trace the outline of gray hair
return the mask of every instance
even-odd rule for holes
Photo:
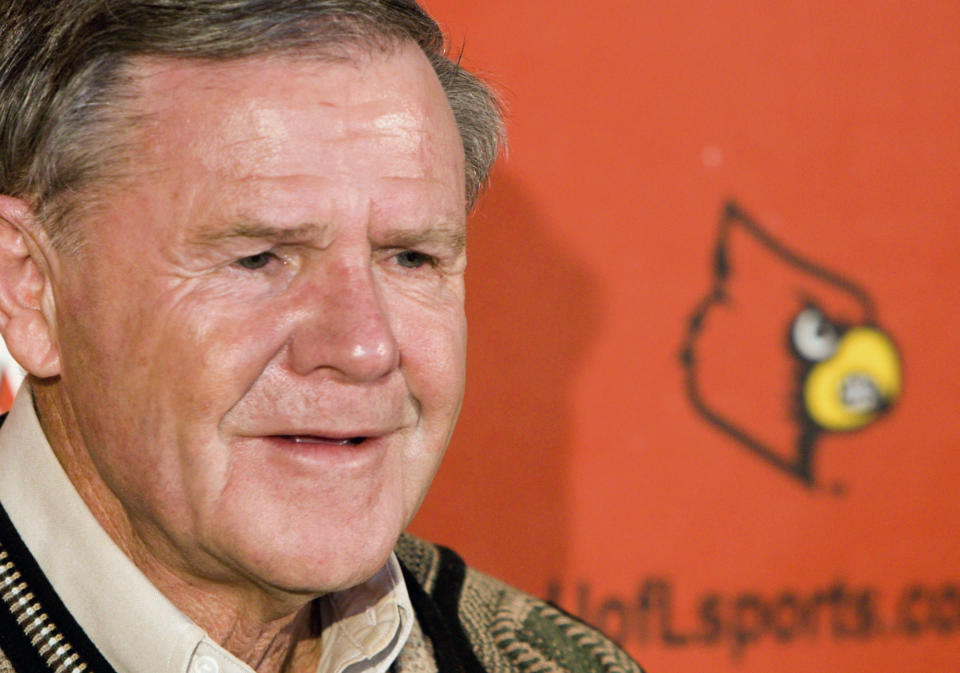
[[[337,47],[357,45],[372,51],[411,40],[423,50],[437,75],[453,110],[465,151],[465,183],[468,208],[484,186],[504,135],[500,107],[491,90],[445,55],[442,31],[414,0],[0,0],[0,193],[27,199],[42,221],[55,245],[66,247],[73,235],[64,222],[78,205],[75,196],[85,185],[111,178],[111,165],[125,148],[117,128],[128,78],[126,72],[132,59],[139,56],[226,60],[279,52],[305,52],[335,58]]]

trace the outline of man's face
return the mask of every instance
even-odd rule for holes
[[[242,577],[286,590],[314,592],[349,587],[377,571],[419,504],[443,454],[459,409],[465,372],[463,150],[450,107],[424,55],[413,45],[392,53],[363,56],[355,63],[279,58],[208,64],[163,60],[140,63],[137,108],[145,112],[133,182],[108,192],[101,212],[82,224],[87,244],[79,257],[60,257],[54,285],[63,388],[80,430],[73,443],[81,445],[132,524],[134,543],[175,574],[230,582]]]

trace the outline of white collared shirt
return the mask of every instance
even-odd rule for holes
[[[23,385],[0,432],[0,501],[30,552],[73,617],[118,673],[253,673],[250,667],[209,638],[205,631],[181,612],[149,581],[100,526],[68,478],[47,441],[34,410],[29,385]],[[316,673],[382,673],[389,668],[408,638],[415,618],[398,562],[392,554],[386,565],[365,584],[319,598],[322,629],[322,654]]]

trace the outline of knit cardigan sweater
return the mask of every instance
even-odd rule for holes
[[[643,673],[627,655],[604,636],[555,607],[520,592],[496,580],[466,567],[461,559],[451,551],[404,534],[396,548],[416,618],[414,630],[391,669],[397,673],[501,673]],[[115,673],[112,668],[68,612],[0,506],[0,673]]]

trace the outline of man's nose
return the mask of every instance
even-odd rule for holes
[[[291,348],[291,366],[296,373],[305,376],[319,369],[329,369],[344,379],[353,382],[372,382],[384,377],[399,365],[399,349],[382,295],[372,270],[366,265],[343,266],[334,269],[328,268],[317,280],[311,280],[298,296],[302,315],[292,337]]]

